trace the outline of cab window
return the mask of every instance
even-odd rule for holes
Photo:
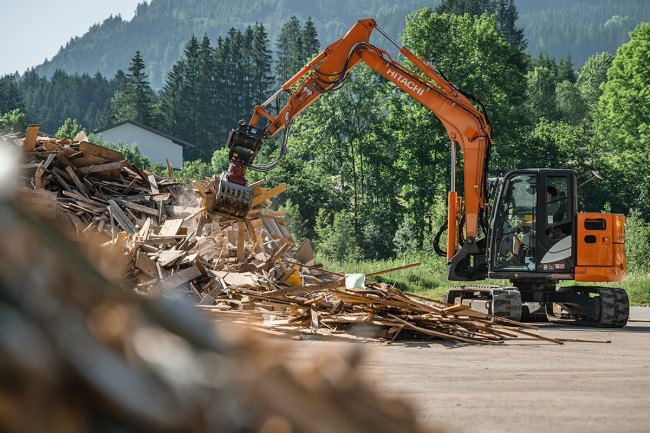
[[[536,175],[526,175],[514,175],[504,187],[503,196],[500,212],[502,225],[497,242],[497,250],[495,258],[495,268],[534,269],[535,237],[536,239],[535,227],[537,212]]]

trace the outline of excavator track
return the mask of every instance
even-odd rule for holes
[[[574,308],[570,305],[562,305],[554,303],[548,303],[546,306],[547,317],[549,321],[557,324],[609,328],[620,328],[626,326],[629,316],[629,299],[627,294],[624,289],[605,287],[573,287],[568,289],[575,292],[581,292],[596,295],[592,297],[593,307],[590,314],[585,314],[585,311]]]
[[[599,287],[598,289],[598,293],[600,297],[600,312],[599,327],[617,328],[622,327],[626,325],[629,317],[629,299],[625,290],[619,288]]]
[[[467,305],[473,310],[516,321],[529,320],[537,321],[544,320],[543,312],[546,311],[546,318],[549,322],[566,325],[609,328],[619,328],[626,325],[629,315],[629,301],[627,293],[623,289],[606,287],[567,287],[559,290],[560,297],[554,302],[532,303],[541,308],[542,316],[523,314],[526,308],[530,307],[531,302],[522,302],[522,292],[515,287],[506,287],[490,285],[454,286],[443,299],[445,302],[456,305]],[[525,291],[523,295],[530,300],[530,292]]]
[[[521,295],[518,289],[514,287],[507,287],[492,285],[473,285],[469,286],[458,286],[451,288],[446,297],[445,302],[456,305],[467,305],[473,310],[500,317],[516,321],[520,321],[522,316],[522,306]]]

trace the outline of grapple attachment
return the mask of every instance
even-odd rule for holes
[[[217,190],[213,209],[222,213],[241,218],[245,217],[252,206],[253,188],[247,186],[246,177],[246,167],[252,164],[253,160],[259,152],[265,132],[240,120],[238,128],[231,130],[226,145],[230,150],[229,155],[230,163],[227,172],[222,174]]]
[[[227,176],[224,172],[217,187],[215,204],[213,210],[237,217],[242,218],[246,216],[252,206],[253,192],[253,188],[249,186],[236,183],[227,180]]]

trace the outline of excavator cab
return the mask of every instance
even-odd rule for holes
[[[623,327],[627,322],[629,311],[629,300],[624,290],[619,288],[575,285],[562,287],[558,284],[563,280],[572,280],[580,282],[623,282],[627,269],[624,251],[624,215],[577,212],[577,178],[574,171],[559,169],[523,169],[509,172],[498,183],[492,209],[487,251],[488,278],[511,280],[512,287],[484,286],[463,286],[452,289],[447,296],[447,302],[467,305],[476,310],[516,320],[528,319],[594,325],[605,327]]]
[[[511,279],[537,279],[541,276],[553,275],[559,279],[572,279],[576,264],[574,247],[577,197],[576,176],[572,170],[540,169],[528,169],[510,172],[503,180],[492,211],[492,216],[489,255],[489,274],[490,278]]]

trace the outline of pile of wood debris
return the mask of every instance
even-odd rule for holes
[[[118,246],[127,258],[121,271],[122,280],[131,289],[143,295],[177,296],[189,299],[218,318],[232,317],[268,334],[296,336],[303,338],[355,338],[393,341],[397,336],[440,338],[460,343],[498,344],[513,338],[545,338],[529,332],[530,326],[471,311],[466,306],[454,306],[401,291],[390,285],[363,281],[363,276],[346,276],[316,267],[309,242],[305,242],[294,252],[295,243],[285,226],[282,212],[266,210],[270,199],[285,190],[283,184],[270,189],[254,184],[253,209],[245,219],[237,219],[211,211],[215,196],[215,179],[196,181],[188,189],[174,181],[171,166],[168,178],[163,178],[124,161],[121,153],[87,142],[85,136],[64,140],[38,135],[38,126],[30,126],[21,146],[27,160],[21,168],[27,185],[18,195],[20,200],[38,204],[33,208],[42,214],[63,220],[74,227],[78,234],[94,234],[106,246]]]
[[[424,431],[416,422],[413,410],[401,400],[391,399],[372,389],[363,379],[357,367],[360,356],[358,348],[322,354],[313,366],[294,368],[287,353],[242,327],[214,327],[192,306],[163,297],[145,297],[121,289],[106,276],[117,264],[108,262],[104,272],[97,268],[98,261],[83,252],[96,250],[95,246],[74,241],[50,221],[42,219],[16,194],[17,203],[0,194],[0,333],[0,431],[10,433],[33,432],[78,433],[104,431],[137,432],[274,432],[415,433]]]

